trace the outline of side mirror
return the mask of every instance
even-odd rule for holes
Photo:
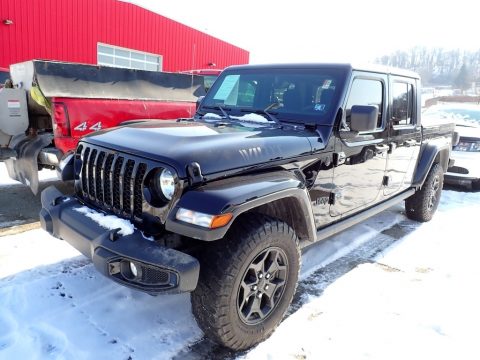
[[[376,129],[377,125],[378,115],[379,111],[377,106],[369,105],[354,105],[351,109],[351,118],[350,129],[357,132],[368,131],[372,131]]]
[[[200,108],[201,103],[203,100],[205,96],[199,96],[196,101],[196,110],[198,110],[199,106]]]

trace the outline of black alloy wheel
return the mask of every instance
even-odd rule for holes
[[[288,262],[286,254],[281,248],[276,247],[272,247],[264,250],[251,262],[244,274],[238,293],[237,309],[241,320],[248,325],[254,325],[262,321],[269,316],[278,304],[284,292],[286,283],[288,276]]]

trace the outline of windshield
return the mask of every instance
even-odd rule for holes
[[[291,69],[279,68],[234,69],[223,72],[205,97],[199,110],[200,116],[213,111],[219,115],[223,115],[218,107],[234,116],[243,115],[249,112],[266,115],[267,120],[272,117],[267,114],[273,115],[280,121],[303,123],[333,123],[334,112],[338,106],[340,94],[343,88],[347,74],[346,69],[328,68],[320,68],[314,69]]]
[[[206,91],[208,91],[210,89],[217,78],[219,76],[215,75],[203,75],[204,81],[205,92]]]
[[[458,125],[463,126],[461,125],[480,126],[480,105],[473,103],[453,103],[451,104],[443,104],[435,105],[425,110],[422,116],[429,118],[443,119],[447,119],[453,121]]]

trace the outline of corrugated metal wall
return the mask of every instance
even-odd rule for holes
[[[222,68],[234,64],[248,63],[249,53],[242,49],[132,4],[114,0],[0,0],[0,67],[8,67],[10,64],[33,59],[46,59],[97,64],[97,42],[163,55],[163,71],[179,71],[193,69],[208,68],[208,64],[212,62],[216,64],[216,68]],[[6,25],[4,20],[12,20],[12,24]]]

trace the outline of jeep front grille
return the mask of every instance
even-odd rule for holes
[[[79,178],[81,183],[80,189],[85,200],[92,203],[101,208],[112,211],[117,215],[137,221],[141,220],[142,214],[142,209],[143,195],[142,186],[144,178],[146,174],[147,164],[124,154],[117,154],[97,147],[80,145],[77,149],[77,154],[81,154],[82,161],[81,170]]]

